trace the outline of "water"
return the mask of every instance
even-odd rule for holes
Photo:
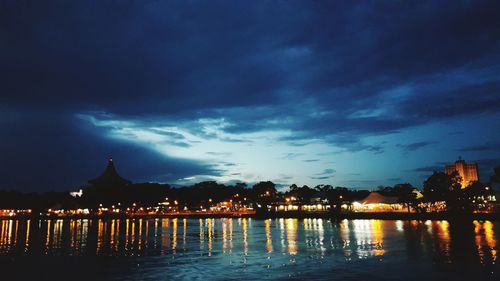
[[[324,219],[222,219],[207,219],[53,220],[0,220],[0,280],[225,280],[229,279],[250,280],[260,279],[337,280],[498,280],[500,271],[497,263],[499,222],[486,222],[408,221],[358,220],[333,221]]]

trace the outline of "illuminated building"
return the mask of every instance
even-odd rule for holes
[[[477,164],[475,163],[467,163],[459,157],[459,161],[458,159],[454,164],[450,164],[445,166],[445,173],[449,175],[456,171],[462,179],[461,184],[462,189],[468,186],[474,182],[478,181],[478,171]]]
[[[353,210],[356,212],[402,212],[406,211],[402,204],[398,203],[399,199],[398,197],[389,196],[385,196],[377,192],[371,192],[367,197],[362,200],[358,202],[353,202]]]

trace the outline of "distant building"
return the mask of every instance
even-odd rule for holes
[[[90,184],[95,187],[118,187],[125,186],[131,184],[131,181],[128,180],[121,177],[117,172],[114,165],[112,158],[110,158],[108,162],[108,164],[105,170],[102,175],[94,179],[90,180],[89,181]]]
[[[479,180],[477,164],[475,163],[467,163],[459,157],[459,161],[458,159],[454,164],[450,164],[445,166],[445,173],[449,175],[456,171],[457,171],[459,175],[462,179],[461,185],[462,189],[470,185],[470,184]]]

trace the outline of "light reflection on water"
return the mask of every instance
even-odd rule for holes
[[[461,267],[478,265],[479,272],[491,277],[498,272],[498,246],[497,242],[498,222],[488,222],[452,223],[445,221],[424,221],[352,220],[333,221],[325,219],[277,219],[257,220],[248,218],[196,219],[167,218],[145,220],[141,219],[51,220],[0,220],[0,256],[27,256],[110,257],[137,258],[138,263],[143,262],[147,265],[141,275],[142,280],[162,276],[180,278],[206,278],[209,273],[221,279],[232,278],[300,278],[305,275],[320,277],[329,276],[337,265],[352,267],[335,273],[340,278],[368,277],[383,273],[383,265],[393,268],[399,266],[410,268],[419,264],[419,272],[435,273],[443,272],[460,274]],[[156,257],[169,257],[162,260]]]

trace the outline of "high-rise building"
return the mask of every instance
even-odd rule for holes
[[[454,164],[450,164],[445,166],[445,173],[449,175],[456,171],[457,171],[459,175],[462,179],[461,186],[462,189],[470,185],[470,184],[479,180],[477,164],[475,163],[467,163],[459,157],[459,161],[458,159]]]

